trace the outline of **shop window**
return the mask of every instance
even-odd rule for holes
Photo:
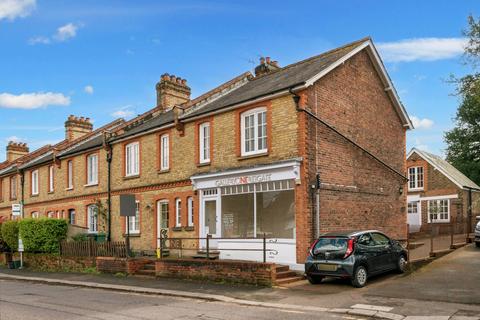
[[[295,235],[295,206],[294,191],[292,190],[283,191],[261,192],[256,193],[256,236],[260,238],[264,234],[269,238],[276,238],[293,239]]]

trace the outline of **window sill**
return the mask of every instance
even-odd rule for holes
[[[141,237],[141,233],[139,232],[130,232],[129,238],[130,236],[130,238],[133,237],[137,238]],[[127,237],[127,233],[125,232],[123,235],[123,237]]]
[[[139,173],[138,175],[134,175],[126,176],[123,177],[123,180],[129,180],[141,178],[140,177]]]
[[[171,228],[172,230],[173,231],[178,232],[183,230],[184,229],[180,226],[175,227]]]
[[[185,231],[194,231],[195,229],[195,227],[193,226],[187,226],[186,228],[185,226]]]
[[[165,174],[170,172],[170,169],[160,169],[156,172],[159,174]]]
[[[40,195],[38,194],[32,194],[29,196],[33,197],[37,197]]]
[[[71,191],[75,189],[72,187],[70,188],[66,188],[65,191]]]
[[[100,185],[97,183],[91,183],[93,184],[87,184],[83,186],[85,187],[94,187]]]
[[[48,194],[54,194],[54,191],[49,191]]]
[[[408,192],[411,192],[424,191],[424,188],[410,188],[409,187]]]
[[[211,164],[211,162],[209,161],[207,162],[203,162],[197,163],[197,167],[201,167],[210,166]]]
[[[261,152],[263,153],[251,154],[247,155],[243,155],[239,157],[238,156],[238,160],[244,160],[254,158],[260,157],[264,157],[269,155],[269,152]]]

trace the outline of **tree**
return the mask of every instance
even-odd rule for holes
[[[468,29],[463,32],[468,40],[465,50],[465,61],[472,66],[474,73],[462,77],[454,80],[457,85],[457,93],[460,98],[460,104],[457,111],[455,119],[456,123],[454,128],[445,134],[445,140],[447,144],[447,151],[446,149],[447,160],[454,166],[478,184],[480,184],[480,74],[476,70],[480,62],[480,19],[476,20],[473,16],[468,16]]]

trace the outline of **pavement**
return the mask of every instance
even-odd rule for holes
[[[304,280],[284,287],[268,288],[171,279],[154,279],[134,277],[117,277],[110,275],[73,274],[69,273],[39,273],[26,270],[16,270],[0,269],[0,279],[12,279],[8,277],[38,282],[107,289],[125,292],[186,298],[191,298],[233,304],[240,306],[251,306],[287,310],[294,312],[329,312],[362,316],[369,316],[392,319],[480,319],[480,271],[480,250],[470,245],[453,252],[412,273],[403,275],[389,274],[370,279],[367,287],[359,289],[352,288],[348,281],[330,279],[319,285],[310,285]]]

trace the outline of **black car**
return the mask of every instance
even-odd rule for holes
[[[321,236],[311,246],[305,265],[305,273],[310,283],[317,284],[325,277],[350,278],[354,287],[364,287],[369,276],[395,270],[401,273],[405,271],[407,263],[407,251],[396,241],[391,239],[381,232],[374,230],[367,231],[345,232],[328,233]]]

